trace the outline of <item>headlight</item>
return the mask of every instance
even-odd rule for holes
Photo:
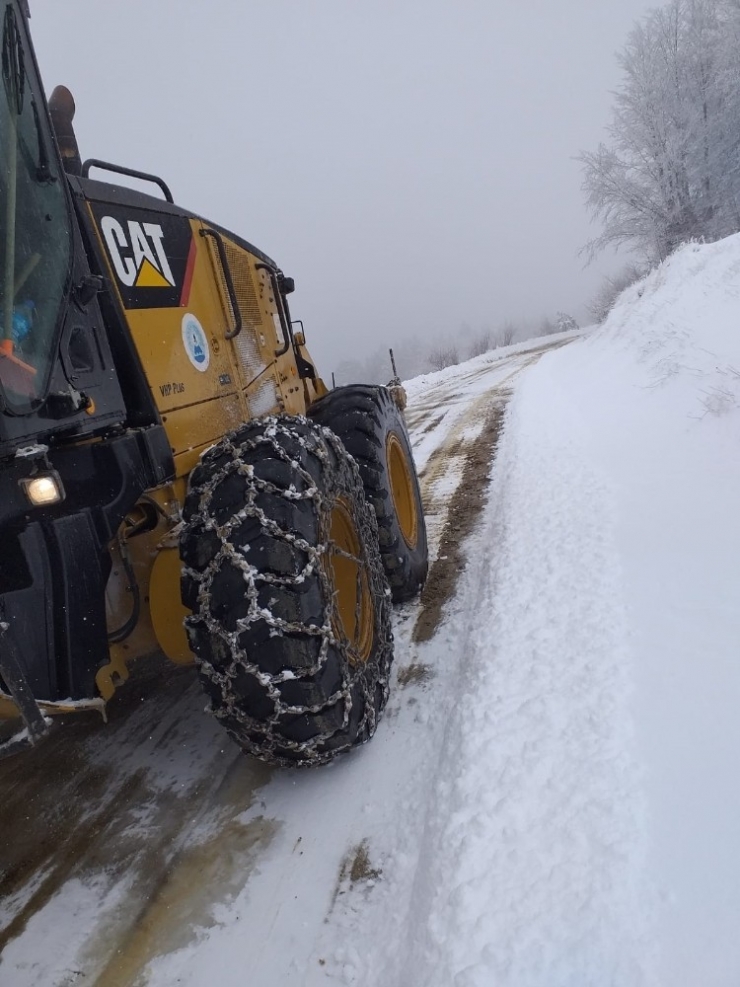
[[[59,502],[65,498],[64,489],[59,476],[56,472],[50,472],[21,480],[20,482],[30,502],[35,506],[47,506]]]

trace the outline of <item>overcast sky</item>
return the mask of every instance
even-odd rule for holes
[[[411,335],[457,334],[463,322],[475,328],[566,311],[582,319],[586,303],[613,259],[584,268],[577,251],[594,233],[582,201],[580,167],[572,157],[602,141],[619,72],[615,57],[633,23],[656,3],[627,0],[225,0],[30,0],[35,45],[47,93],[59,82],[71,87],[77,102],[76,128],[83,158],[97,157],[162,175],[181,204],[241,234],[270,254],[297,283],[292,316],[305,320],[310,349],[326,377],[340,361]]]

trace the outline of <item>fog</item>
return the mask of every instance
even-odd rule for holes
[[[76,128],[83,158],[97,157],[162,175],[181,204],[241,234],[272,256],[297,283],[292,315],[304,321],[311,350],[325,376],[341,361],[414,336],[422,340],[522,320],[534,321],[560,310],[585,320],[585,306],[604,274],[620,262],[606,257],[586,268],[578,250],[595,232],[582,201],[580,167],[573,156],[603,140],[619,72],[615,56],[634,21],[654,5],[634,0],[548,0],[275,0],[260,4],[228,0],[164,2],[160,0],[30,0],[36,52],[47,92],[60,82],[72,88],[77,104]]]

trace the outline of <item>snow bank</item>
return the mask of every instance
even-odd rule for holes
[[[466,676],[447,731],[434,803],[430,810],[409,925],[413,946],[396,982],[463,987],[561,987],[586,984],[727,987],[740,982],[740,859],[735,838],[740,829],[740,789],[736,783],[740,744],[740,563],[740,303],[740,240],[739,235],[714,245],[688,245],[621,298],[603,328],[544,358],[525,375],[511,403],[497,459],[485,527],[469,546],[467,625],[458,624]],[[422,395],[431,380],[413,381],[409,393]]]
[[[709,245],[691,244],[683,247],[646,278],[625,290],[602,328],[592,334],[592,349],[600,349],[609,359],[624,358],[632,368],[632,386],[644,388],[665,388],[671,396],[668,400],[651,403],[654,408],[670,403],[673,411],[695,419],[709,415],[720,416],[740,409],[740,234]]]
[[[689,245],[624,294],[602,329],[541,360],[525,377],[512,404],[497,466],[487,531],[492,566],[482,574],[476,613],[491,613],[470,628],[471,684],[451,735],[439,802],[450,807],[434,830],[445,855],[430,886],[434,898],[423,952],[438,950],[441,975],[430,983],[525,985],[608,984],[731,985],[740,980],[740,853],[740,790],[736,782],[740,745],[740,563],[740,455],[740,236],[712,245]],[[646,783],[640,792],[638,761],[645,765]]]
[[[740,791],[736,781],[740,756],[740,519],[740,235],[717,243],[685,246],[643,282],[628,289],[602,329],[588,339],[542,361],[526,384],[566,396],[560,427],[577,431],[592,462],[599,468],[617,496],[617,538],[631,615],[636,690],[635,713],[641,752],[649,773],[651,870],[661,896],[657,934],[663,953],[660,983],[673,985],[726,985],[740,983],[740,855],[736,847],[740,823]]]

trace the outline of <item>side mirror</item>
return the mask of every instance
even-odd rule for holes
[[[74,299],[79,308],[84,310],[104,288],[104,280],[102,276],[91,274],[86,274],[82,278],[75,286],[73,292]]]

